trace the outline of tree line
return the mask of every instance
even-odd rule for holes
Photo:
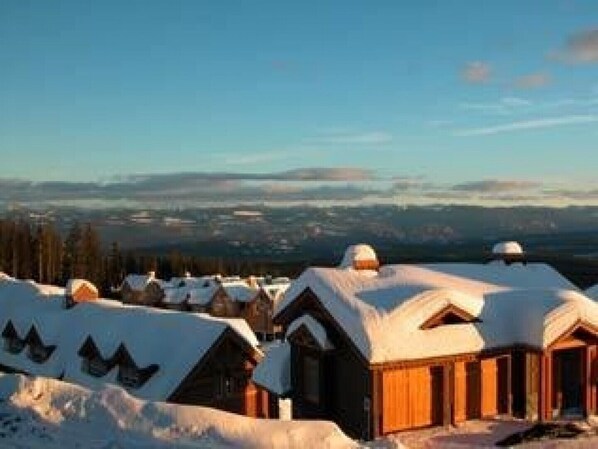
[[[271,264],[261,261],[191,255],[185,255],[175,251],[165,255],[161,255],[129,250],[121,251],[121,246],[117,241],[103,247],[100,234],[91,223],[74,222],[67,231],[60,232],[52,222],[33,223],[23,220],[0,219],[0,271],[19,279],[32,279],[40,283],[59,285],[64,285],[72,278],[82,278],[90,280],[99,288],[104,297],[116,297],[115,291],[128,273],[147,273],[154,270],[161,279],[169,279],[174,276],[183,276],[187,272],[197,275],[219,273],[224,275],[231,274],[247,275],[252,274],[264,274],[281,275],[288,271],[289,267]]]

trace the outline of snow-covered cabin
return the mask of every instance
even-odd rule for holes
[[[275,338],[280,338],[282,329],[280,326],[273,323],[273,317],[275,308],[282,300],[286,291],[290,285],[290,280],[287,278],[276,278],[274,279],[265,279],[258,281],[258,290],[251,301],[247,302],[245,306],[241,311],[241,315],[248,323],[260,341],[267,340],[269,341]]]
[[[275,313],[274,322],[284,327],[287,344],[267,353],[263,363],[268,369],[256,368],[254,380],[277,395],[293,398],[293,417],[332,419],[351,435],[367,439],[410,428],[457,423],[470,419],[504,414],[544,420],[567,414],[586,415],[598,412],[598,356],[598,305],[547,264],[517,262],[509,258],[488,263],[457,263],[379,266],[373,249],[359,245],[348,250],[341,265],[335,268],[308,268],[290,287]],[[507,244],[496,247],[495,255],[524,254],[520,245]]]
[[[164,296],[164,284],[161,280],[156,278],[155,272],[151,271],[147,275],[131,274],[126,276],[120,288],[121,299],[124,303],[142,305],[158,305]]]
[[[99,293],[97,287],[89,281],[84,279],[70,279],[67,283],[65,290],[66,307],[71,307],[76,304],[81,302],[97,300],[99,297]]]
[[[258,343],[253,333],[243,319],[220,319],[201,314],[182,313],[147,307],[124,305],[116,301],[99,299],[81,303],[70,309],[63,308],[65,289],[56,287],[39,285],[29,281],[7,280],[0,283],[0,327],[4,345],[0,352],[0,370],[18,372],[62,379],[96,389],[107,383],[120,385],[136,396],[144,399],[209,406],[252,416],[268,416],[268,394],[255,386],[251,380],[252,371],[263,355],[257,347]]]

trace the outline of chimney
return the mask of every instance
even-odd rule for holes
[[[502,262],[507,265],[515,263],[525,263],[525,253],[522,247],[518,242],[514,241],[506,241],[495,244],[492,250],[492,260],[495,261]]]
[[[377,271],[380,265],[375,252],[372,247],[366,244],[358,244],[347,247],[344,256],[339,267],[347,269],[350,268],[360,271]]]

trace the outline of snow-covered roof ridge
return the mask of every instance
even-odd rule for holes
[[[571,283],[550,266],[536,263],[520,264],[493,264],[447,263],[446,264],[390,265],[381,267],[376,275],[364,276],[356,270],[309,267],[291,286],[276,310],[275,316],[280,316],[307,288],[315,294],[322,305],[338,323],[365,359],[371,363],[422,358],[474,352],[485,349],[503,347],[521,343],[541,348],[558,335],[556,331],[567,324],[572,325],[580,319],[598,323],[598,308]],[[474,319],[465,322],[423,329],[422,324],[449,306],[454,306]]]
[[[321,349],[326,350],[334,349],[334,345],[329,341],[325,328],[314,318],[310,314],[305,314],[294,320],[288,327],[286,334],[287,338],[303,326],[307,328],[312,337],[316,340]]]
[[[252,374],[252,379],[255,383],[280,396],[285,396],[291,389],[291,371],[290,367],[291,359],[291,348],[289,342],[285,341],[271,346],[260,363],[256,367]]]

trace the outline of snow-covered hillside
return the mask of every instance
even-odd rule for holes
[[[14,449],[18,448],[37,449],[140,449],[175,448],[252,449],[357,448],[358,444],[346,437],[334,423],[315,421],[293,421],[259,420],[202,407],[185,406],[145,401],[132,397],[121,388],[110,386],[97,391],[92,391],[82,387],[47,378],[32,378],[11,374],[0,374],[0,448]]]

